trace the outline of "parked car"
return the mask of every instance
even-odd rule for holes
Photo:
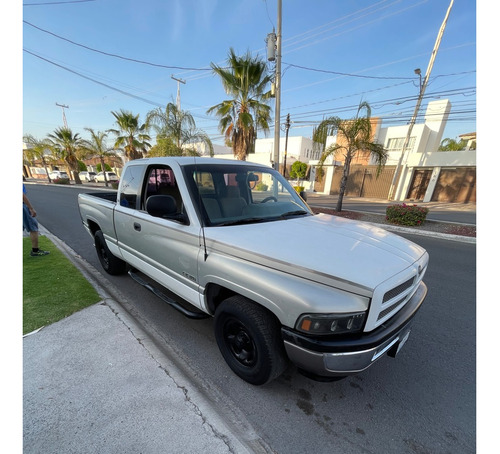
[[[117,175],[113,172],[106,172],[106,177],[108,182],[115,182],[119,181],[119,179]],[[105,181],[104,172],[99,172],[95,177],[95,181],[99,182],[103,182]]]
[[[69,175],[64,171],[60,171],[56,170],[58,171],[53,171],[49,173],[49,176],[51,180],[64,179],[69,179]]]
[[[79,175],[80,179],[86,181],[91,182],[95,181],[96,173],[97,172],[91,172],[83,171],[85,172],[80,172]]]

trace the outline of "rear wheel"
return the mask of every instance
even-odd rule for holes
[[[108,274],[113,275],[118,275],[126,273],[127,266],[126,262],[125,262],[112,254],[106,244],[102,231],[98,230],[95,234],[94,239],[96,251],[100,262],[103,268]]]
[[[215,314],[215,336],[220,350],[229,367],[242,379],[253,385],[262,385],[276,378],[283,373],[287,365],[286,355],[280,333],[280,324],[266,309],[238,295],[229,298],[221,303]]]

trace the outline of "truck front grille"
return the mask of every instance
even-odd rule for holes
[[[424,254],[420,259],[397,275],[375,288],[372,297],[369,314],[365,326],[364,331],[369,332],[383,324],[401,310],[407,304],[417,289],[425,274],[428,263],[428,255]]]
[[[390,290],[385,293],[382,302],[384,304],[388,301],[389,301],[396,297],[412,286],[412,285],[414,281],[414,277],[412,277],[405,282]]]

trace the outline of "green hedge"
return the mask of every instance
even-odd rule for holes
[[[392,205],[387,207],[386,214],[386,220],[393,224],[407,226],[417,226],[421,225],[425,222],[429,209],[424,207],[420,207],[416,205],[408,205],[404,203],[400,205]]]
[[[56,179],[52,179],[52,183],[57,184],[70,184],[70,180],[66,178],[58,178]]]

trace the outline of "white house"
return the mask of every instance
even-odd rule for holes
[[[400,176],[398,185],[393,192],[393,200],[405,200],[415,193],[415,186],[419,184],[418,198],[424,201],[437,200],[436,191],[454,185],[464,184],[475,192],[476,150],[471,145],[476,139],[475,133],[463,135],[468,144],[466,150],[451,152],[438,151],[451,109],[450,100],[436,100],[428,103],[423,122],[414,124],[408,146],[404,154],[402,149],[408,133],[409,125],[383,127],[380,121],[375,124],[374,141],[383,144],[388,153],[388,157],[385,168],[397,172]],[[314,167],[318,162],[321,151],[319,145],[314,143],[311,138],[299,136],[291,136],[285,146],[286,138],[280,138],[280,165],[284,164],[286,151],[286,163],[288,168],[297,160],[307,163]],[[249,154],[246,160],[272,166],[274,151],[274,138],[265,138],[256,140],[255,153]],[[335,161],[331,157],[325,164],[326,175],[323,194],[331,194],[335,167],[342,165],[341,161]],[[232,148],[215,145],[215,157],[230,159],[234,159]],[[326,147],[336,142],[336,136],[327,137]],[[313,170],[308,189],[314,190],[314,174]],[[459,182],[461,177],[456,174],[463,175],[464,183]],[[374,165],[373,158],[368,164]]]
[[[475,133],[467,134],[468,145],[466,150],[451,152],[438,151],[451,108],[450,100],[436,100],[428,103],[423,123],[417,123],[413,126],[407,149],[403,152],[403,146],[408,134],[409,125],[383,127],[378,123],[375,132],[374,139],[377,143],[381,143],[388,152],[388,157],[385,167],[389,169],[393,167],[400,174],[399,183],[393,192],[393,199],[401,201],[411,197],[418,184],[420,190],[418,198],[424,201],[441,200],[435,191],[449,189],[449,193],[453,186],[462,185],[468,193],[467,200],[475,200],[475,180],[476,152],[470,144],[476,139]],[[335,166],[342,163],[330,162],[330,166],[326,168],[326,177],[324,193],[330,194]],[[336,136],[327,138],[326,147],[336,142]],[[368,164],[375,165],[373,158]],[[456,192],[460,192],[461,188],[455,188]]]

